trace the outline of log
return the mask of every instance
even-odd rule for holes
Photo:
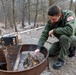
[[[10,71],[11,70],[11,66],[10,59],[7,49],[7,48],[8,47],[4,48],[3,53],[4,53],[7,65],[7,71]]]
[[[19,63],[20,59],[20,54],[16,60],[13,70],[16,71],[18,68]]]
[[[20,53],[22,46],[22,44],[19,50],[17,58],[15,62],[15,64],[13,68],[13,71],[16,71],[18,68],[19,63],[20,59]]]
[[[21,34],[29,32],[38,30],[44,28],[44,26],[42,26],[37,28],[31,29],[30,29],[23,31],[19,32],[15,32],[7,34],[0,36],[1,39],[1,37],[10,36],[16,34]]]

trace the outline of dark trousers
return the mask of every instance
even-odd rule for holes
[[[65,35],[61,35],[58,42],[53,43],[49,50],[49,54],[54,55],[59,54],[59,56],[58,57],[64,61],[65,61],[66,56],[68,55],[68,51],[70,47],[70,46],[74,46],[76,43],[76,36],[70,36],[70,37]]]

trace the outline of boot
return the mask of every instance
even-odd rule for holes
[[[75,56],[75,47],[70,47],[69,51],[69,55],[68,55],[70,58],[74,56]]]
[[[58,58],[56,62],[53,64],[53,68],[55,69],[59,69],[64,65],[64,61]]]

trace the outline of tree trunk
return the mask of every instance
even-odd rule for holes
[[[36,26],[37,17],[38,13],[38,4],[39,0],[37,0],[36,9],[35,19],[34,22],[34,26]]]
[[[41,1],[41,5],[43,17],[43,22],[45,25],[45,12],[42,0]]]
[[[28,0],[28,23],[30,26],[30,0]]]
[[[72,8],[73,0],[71,0],[70,3],[69,10],[73,9]]]
[[[49,0],[49,5],[50,7],[53,3],[53,0]]]
[[[75,9],[75,17],[76,15],[76,0],[74,5]]]
[[[76,7],[75,9],[75,17],[76,15]]]
[[[24,25],[25,17],[25,8],[26,4],[25,6],[25,0],[23,0],[23,4],[22,15],[22,27],[26,26]]]
[[[17,31],[17,29],[15,21],[15,12],[14,8],[15,0],[12,0],[13,8],[13,23],[14,25],[16,33]]]
[[[5,25],[5,29],[7,29],[7,15],[5,9],[4,3],[3,0],[1,0],[2,4],[2,5],[4,12],[5,18],[4,16]]]

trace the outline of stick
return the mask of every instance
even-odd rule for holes
[[[19,32],[15,32],[7,34],[0,36],[0,38],[3,37],[12,35],[17,34],[21,34],[29,32],[38,30],[44,28],[44,26],[42,26],[37,28],[31,29],[30,29],[23,31]]]
[[[15,72],[18,68],[18,67],[20,59],[20,53],[22,46],[22,44],[19,50],[17,58],[13,69]]]
[[[7,46],[3,51],[6,59],[7,65],[7,70],[10,71],[11,69],[11,67],[9,55],[7,50]]]

